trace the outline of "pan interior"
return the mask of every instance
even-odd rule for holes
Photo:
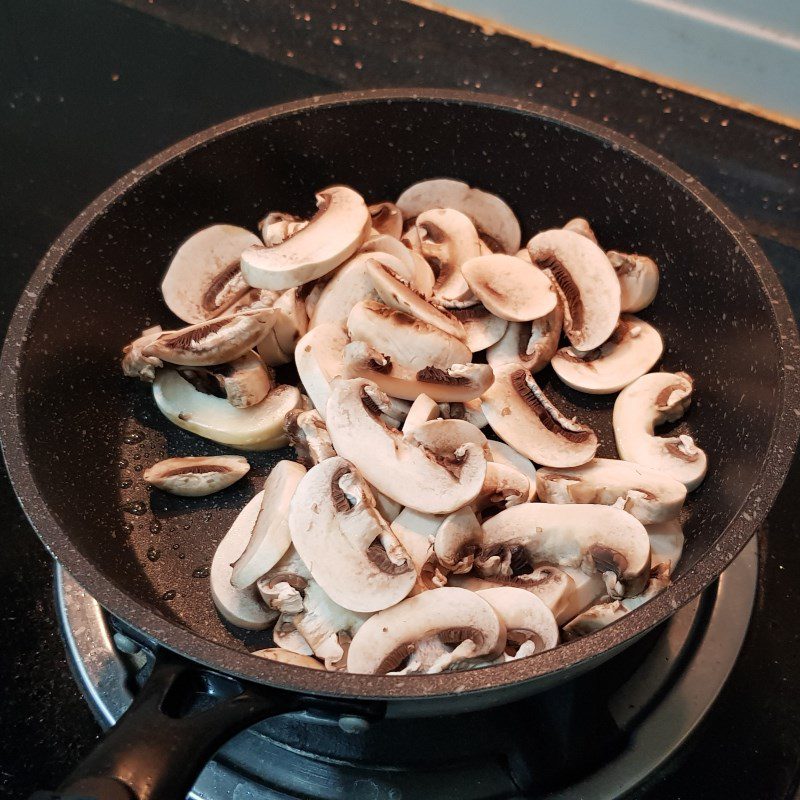
[[[252,649],[266,637],[227,629],[214,611],[205,574],[216,546],[241,507],[258,490],[271,465],[292,453],[247,454],[254,468],[246,480],[211,498],[186,500],[148,492],[141,479],[142,469],[162,457],[230,452],[175,428],[159,416],[147,386],[122,378],[119,368],[120,349],[145,326],[176,323],[160,301],[159,282],[172,253],[186,236],[213,221],[251,227],[270,209],[310,214],[316,190],[334,182],[352,185],[370,202],[395,198],[409,183],[436,176],[453,176],[503,196],[518,214],[526,241],[531,234],[579,215],[589,218],[603,247],[651,255],[660,266],[662,283],[656,303],[641,314],[662,333],[666,345],[662,369],[688,371],[696,378],[696,401],[678,431],[692,432],[710,457],[709,477],[687,505],[687,546],[677,576],[691,569],[715,545],[761,471],[780,402],[781,372],[780,342],[770,301],[745,253],[717,219],[690,191],[640,158],[590,134],[529,114],[485,106],[419,99],[322,106],[264,120],[209,140],[144,177],[91,222],[64,256],[44,289],[21,355],[19,381],[27,453],[39,492],[78,550],[110,580],[142,604],[204,638],[240,649]],[[557,405],[599,431],[602,455],[615,456],[610,420],[613,397],[591,397],[568,390],[547,369],[541,380]]]

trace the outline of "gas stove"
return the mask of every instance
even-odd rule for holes
[[[677,613],[662,628],[647,635],[614,659],[568,684],[511,705],[475,713],[424,720],[368,720],[350,716],[332,719],[296,712],[261,722],[235,737],[219,751],[200,776],[190,797],[194,800],[274,800],[298,797],[331,800],[497,800],[524,796],[528,798],[613,800],[634,789],[663,764],[695,729],[713,703],[735,663],[749,625],[757,588],[758,550],[754,539],[713,586]],[[60,567],[55,581],[58,616],[72,671],[98,722],[108,728],[123,714],[152,663],[152,644],[117,630],[113,619]]]

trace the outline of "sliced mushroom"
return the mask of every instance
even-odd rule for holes
[[[654,435],[654,428],[663,423],[677,421],[690,406],[694,380],[685,372],[671,373],[662,372],[644,375],[625,388],[616,399],[613,414],[613,424],[618,452],[623,459],[657,470],[683,483],[690,492],[702,482],[707,470],[707,457],[689,435],[662,437]]]
[[[426,671],[430,674],[452,669],[464,661],[474,659],[489,659],[498,656],[504,650],[506,633],[504,626],[490,605],[476,594],[463,589],[445,587],[421,593],[374,615],[363,624],[354,637],[349,650],[347,665],[348,671],[361,674],[386,674],[395,670],[412,654],[421,640],[437,637],[443,645],[456,647],[440,656]]]
[[[556,373],[563,382],[576,390],[591,394],[608,394],[617,392],[648,372],[662,356],[663,344],[660,334],[654,327],[634,316],[623,314],[612,336],[598,348],[586,353],[567,347],[560,349],[552,359],[551,363]]]
[[[286,664],[317,670],[324,670],[325,668],[318,660],[310,656],[302,655],[277,647],[272,648],[267,648],[251,652],[250,654],[257,657]]]
[[[331,390],[331,381],[335,378],[343,375],[344,369],[342,361],[344,348],[348,342],[347,334],[340,326],[333,324],[315,326],[299,341],[295,349],[295,365],[303,386],[322,418],[326,419],[326,409]]]
[[[503,509],[529,501],[531,493],[531,482],[523,473],[512,466],[492,462],[488,462],[485,480],[480,493],[471,506],[481,512],[491,509]]]
[[[516,587],[506,586],[477,591],[477,595],[490,604],[505,626],[507,643],[506,653],[514,658],[525,657],[554,648],[559,644],[559,629],[552,611],[539,597],[532,593]]]
[[[240,557],[232,566],[231,584],[236,588],[243,589],[254,584],[257,580],[268,572],[285,554],[291,544],[288,522],[289,505],[298,485],[306,473],[305,467],[298,463],[282,460],[275,465],[265,481],[261,504],[248,545]]]
[[[193,497],[206,496],[228,487],[243,477],[251,468],[244,456],[203,456],[201,457],[189,457],[171,458],[160,461],[148,468],[143,474],[145,482],[170,494]]]
[[[564,224],[563,229],[579,234],[590,240],[595,244],[598,244],[597,239],[588,221],[584,218],[580,217],[575,217]]]
[[[225,400],[199,391],[172,368],[159,371],[153,386],[153,397],[161,413],[179,427],[216,442],[240,449],[251,450],[269,450],[284,446],[287,439],[282,428],[283,420],[287,413],[300,404],[300,393],[295,387],[287,385],[276,385],[264,399],[256,405],[245,408],[235,408]]]
[[[256,309],[218,318],[174,331],[165,331],[141,349],[142,356],[155,357],[169,363],[190,366],[207,366],[230,362],[248,352],[271,330],[276,320],[276,313],[271,309]]]
[[[505,442],[537,464],[556,467],[570,467],[585,463],[594,457],[598,443],[596,434],[590,428],[564,416],[550,401],[536,383],[529,371],[512,364],[500,368],[495,374],[495,381],[482,397],[482,408],[491,427]]]
[[[262,235],[263,242],[266,246],[271,247],[282,243],[307,226],[309,222],[297,219],[281,218],[260,226]],[[277,215],[271,213],[262,223]]]
[[[406,440],[420,446],[433,453],[452,453],[460,447],[467,444],[474,444],[481,448],[486,460],[490,461],[490,450],[488,444],[488,440],[481,430],[471,423],[463,419],[436,419],[421,424],[405,436]]]
[[[486,355],[488,363],[495,370],[506,364],[518,364],[534,373],[538,372],[550,363],[558,348],[563,322],[562,302],[559,302],[550,314],[529,323],[508,323],[506,331],[499,341],[488,348]]]
[[[597,505],[577,505],[559,506],[543,503],[525,503],[504,510],[484,522],[484,550],[476,560],[485,572],[491,569],[492,560],[502,563],[504,551],[509,551],[533,565],[544,562],[562,566],[581,567],[584,571],[602,573],[609,594],[616,598],[636,595],[642,591],[649,575],[651,554],[648,533],[639,521],[619,508]]]
[[[254,586],[243,590],[232,587],[230,580],[232,570],[231,563],[238,559],[246,546],[261,505],[262,493],[259,493],[248,502],[218,546],[213,557],[210,572],[210,588],[213,601],[220,614],[229,622],[239,627],[251,630],[262,630],[267,628],[275,621],[277,614],[263,603]]]
[[[385,263],[403,279],[409,282],[412,287],[427,297],[431,295],[435,279],[434,274],[429,264],[417,253],[411,251],[398,240],[386,235],[373,235],[365,241],[357,255],[372,254],[373,258]]]
[[[483,540],[483,532],[480,522],[471,508],[466,507],[454,512],[443,519],[436,532],[433,543],[433,553],[442,576],[467,573],[472,569],[475,553],[479,550]]]
[[[347,327],[351,340],[364,342],[390,358],[393,364],[419,371],[429,366],[445,370],[454,364],[469,364],[472,359],[471,351],[462,341],[435,326],[381,303],[368,300],[354,305],[348,318]]]
[[[552,312],[558,303],[558,298],[551,281],[546,274],[514,256],[502,254],[493,254],[470,259],[462,264],[461,271],[472,292],[492,314],[507,321],[524,322],[538,319]]]
[[[466,335],[463,325],[449,312],[431,303],[398,275],[379,261],[372,259],[367,262],[367,268],[375,289],[381,300],[387,305],[439,328],[455,337],[463,340]]]
[[[481,303],[475,300],[459,303],[443,304],[443,307],[463,325],[465,332],[465,342],[470,351],[474,353],[490,347],[500,341],[508,327],[509,322],[494,315]]]
[[[550,270],[562,296],[564,309],[564,331],[573,347],[582,351],[589,351],[598,347],[612,335],[620,315],[620,286],[614,270],[602,249],[582,235],[562,229],[554,229],[537,234],[527,245],[533,263],[543,269]]]
[[[296,215],[287,212],[277,211],[271,211],[262,219],[258,222],[257,226],[265,242],[267,238],[267,229],[271,226],[281,223],[287,224],[292,223],[299,223],[304,221]]]
[[[331,438],[339,455],[349,460],[373,486],[400,504],[428,513],[447,514],[471,502],[481,489],[486,471],[486,461],[481,446],[469,442],[449,451],[431,452],[407,440],[401,432],[387,426],[380,417],[381,408],[388,403],[388,397],[374,384],[362,378],[337,382],[328,403],[327,423]]]
[[[606,586],[602,575],[597,573],[588,574],[581,569],[567,566],[559,567],[571,581],[571,590],[567,595],[564,603],[559,610],[554,610],[557,622],[561,626],[579,614],[607,594]]]
[[[504,442],[489,440],[488,444],[492,459],[496,463],[510,467],[520,472],[529,480],[530,486],[529,500],[532,501],[536,499],[537,495],[537,474],[535,466],[529,459],[519,453]]]
[[[152,329],[142,331],[142,335],[123,348],[123,358],[121,363],[123,374],[127,377],[137,378],[145,382],[152,383],[155,379],[155,370],[163,367],[163,361],[157,357],[144,355],[143,349],[160,337],[162,331],[159,325]]]
[[[481,399],[476,399],[463,402],[438,403],[441,415],[445,419],[463,419],[480,429],[486,427],[488,423],[483,413]]]
[[[222,314],[251,289],[241,275],[240,264],[241,253],[245,248],[260,244],[259,238],[251,231],[232,225],[216,224],[196,232],[181,244],[172,259],[161,284],[162,295],[167,306],[177,317],[190,324],[203,322]]]
[[[392,531],[411,558],[417,575],[417,582],[409,595],[414,595],[432,588],[443,586],[447,583],[447,576],[438,569],[438,562],[433,555],[433,541],[445,516],[424,513],[406,506],[391,524]]]
[[[316,195],[318,211],[306,226],[275,246],[252,245],[241,253],[241,268],[247,283],[253,287],[280,290],[295,287],[323,276],[341,264],[355,252],[371,231],[371,218],[363,198],[353,190],[344,186],[331,186]]]
[[[295,409],[287,414],[283,425],[290,444],[295,448],[297,461],[308,469],[324,460],[334,457],[336,453],[332,443],[323,419],[316,409],[306,410]]]
[[[402,426],[402,432],[406,437],[410,434],[424,423],[438,418],[442,415],[438,404],[427,395],[423,393],[417,396],[413,403],[409,412]]]
[[[481,255],[480,241],[476,230],[470,219],[459,211],[449,208],[434,208],[419,214],[415,224],[419,238],[421,253],[432,268],[436,278],[433,290],[434,298],[442,302],[467,300],[473,296],[461,270],[462,264]]]
[[[449,208],[458,210],[470,218],[478,231],[483,237],[496,243],[492,249],[513,253],[519,249],[521,236],[519,224],[512,210],[500,197],[478,189],[469,187],[466,183],[450,179],[435,179],[420,182],[408,187],[397,200],[397,206],[401,209],[404,219],[416,217],[428,209],[437,208]]]
[[[280,622],[284,633],[289,634],[289,624],[294,631],[293,617],[304,610],[303,593],[313,579],[310,571],[291,543],[279,561],[257,580],[257,589],[262,600],[268,606],[281,614]],[[290,645],[287,649],[291,649],[295,652],[311,654],[313,652],[304,639],[295,643],[302,646],[296,648]],[[283,642],[279,646],[284,647]]]
[[[659,282],[659,270],[654,261],[648,257],[642,255],[622,253],[610,250],[606,254],[618,277],[621,289],[621,310],[628,312],[637,312],[649,306],[654,300],[658,290]]]
[[[622,460],[596,458],[584,465],[566,469],[540,468],[536,474],[537,491],[541,500],[548,503],[563,504],[582,503],[612,505],[622,498],[625,509],[646,526],[676,518],[679,514],[686,496],[686,489],[683,484],[660,471]]]
[[[372,230],[399,240],[402,233],[403,223],[401,211],[394,203],[388,202],[384,202],[371,205],[368,208],[370,214]]]
[[[396,364],[387,356],[363,342],[350,342],[343,350],[345,374],[350,378],[361,377],[371,380],[390,396],[413,401],[421,393],[426,393],[438,402],[462,402],[479,397],[492,383],[493,375],[491,368],[483,364],[454,364],[446,369],[430,366],[415,370]]]
[[[298,655],[312,657],[313,651],[300,632],[295,628],[293,620],[293,615],[288,615],[280,614],[274,626],[272,633],[273,639],[277,647],[291,653]]]
[[[297,341],[307,332],[309,322],[302,294],[298,288],[292,288],[282,293],[272,306],[275,314],[273,327],[260,341],[258,345],[259,353],[267,364],[274,366],[291,362]]]
[[[273,376],[259,356],[253,350],[227,364],[205,367],[178,367],[178,372],[199,391],[219,397],[225,397],[231,405],[237,408],[245,408],[258,404],[267,396],[273,385]]]
[[[672,574],[682,555],[684,544],[684,536],[681,523],[676,519],[649,525],[647,529],[650,540],[652,557],[651,564],[653,568],[661,564],[665,565],[668,573]]]

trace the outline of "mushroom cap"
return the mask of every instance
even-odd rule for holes
[[[506,443],[494,440],[489,440],[488,443],[492,459],[495,463],[502,464],[513,468],[522,473],[530,481],[531,487],[530,501],[535,500],[537,495],[537,474],[535,465],[527,458]]]
[[[388,427],[375,412],[375,405],[387,399],[373,383],[362,378],[337,382],[327,404],[327,426],[337,453],[352,462],[365,478],[380,491],[397,502],[428,513],[447,514],[471,502],[480,491],[486,471],[486,461],[481,447],[472,443],[463,444],[454,451],[433,453],[407,440],[400,431]]]
[[[595,456],[597,445],[597,436],[591,429],[568,419],[560,414],[541,391],[529,372],[512,363],[499,368],[495,373],[495,381],[482,397],[482,408],[491,427],[505,442],[522,454],[538,464],[556,467],[576,466],[585,463]]]
[[[304,388],[320,415],[325,419],[328,399],[331,391],[331,380],[344,374],[343,351],[348,342],[348,336],[340,326],[333,324],[324,324],[312,328],[298,343],[295,349],[295,366]]]
[[[606,254],[619,279],[621,291],[621,310],[627,312],[638,312],[650,305],[654,300],[658,290],[659,282],[659,271],[657,266],[651,258],[636,254],[628,254],[610,250]]]
[[[372,204],[368,208],[370,214],[372,231],[392,237],[398,240],[402,234],[403,221],[401,211],[394,203],[388,202],[380,202],[382,203]]]
[[[465,333],[465,341],[467,346],[473,353],[487,349],[498,342],[504,335],[508,327],[509,322],[493,315],[482,303],[477,302],[464,307],[452,306],[447,309],[449,313],[462,323]]]
[[[230,580],[232,571],[231,563],[237,560],[245,549],[261,505],[262,493],[257,493],[242,510],[227,533],[218,546],[213,557],[210,572],[210,588],[213,601],[220,614],[229,622],[239,627],[251,630],[262,630],[267,628],[276,620],[277,614],[261,602],[260,597],[255,588],[237,589],[232,586]]]
[[[300,391],[294,387],[287,385],[276,385],[263,401],[247,408],[234,408],[227,400],[203,393],[197,390],[175,370],[165,368],[159,372],[153,385],[153,397],[161,413],[179,427],[213,441],[243,450],[271,450],[284,446],[287,440],[282,426],[285,415],[300,404]]]
[[[490,604],[505,625],[507,640],[515,642],[532,641],[535,645],[535,654],[556,647],[559,642],[559,629],[552,611],[538,596],[523,589],[509,586],[502,586],[477,591],[477,595]]]
[[[321,277],[340,265],[355,252],[371,231],[371,218],[363,198],[351,188],[344,186],[331,186],[316,194],[318,211],[307,225],[275,246],[254,245],[241,252],[241,269],[248,284],[257,288],[280,290],[298,286]]]
[[[419,182],[407,188],[397,200],[397,206],[401,209],[404,219],[415,217],[429,209],[436,208],[448,208],[455,209],[468,216],[479,232],[489,236],[497,242],[506,253],[515,253],[519,248],[521,237],[519,222],[510,207],[498,196],[469,186],[463,182],[451,179],[434,179]]]
[[[557,351],[562,329],[563,319],[562,303],[559,301],[552,312],[537,320],[527,323],[508,322],[505,332],[501,338],[487,349],[487,361],[495,371],[506,364],[518,364],[535,373],[547,366]]]
[[[354,637],[349,649],[347,667],[349,672],[364,674],[385,674],[394,670],[414,649],[415,643],[436,635],[444,643],[458,645],[454,651],[443,658],[432,670],[436,672],[468,659],[496,657],[504,649],[506,638],[505,628],[491,606],[476,594],[460,588],[442,587],[421,593],[374,615],[363,624]]]
[[[529,241],[528,248],[533,263],[541,268],[550,270],[564,299],[565,321],[564,330],[573,347],[582,351],[588,351],[597,348],[611,336],[617,324],[620,313],[620,292],[619,281],[605,253],[585,236],[563,229],[555,229],[539,233]]]
[[[701,483],[707,471],[707,456],[687,435],[666,437],[654,436],[654,428],[661,423],[678,420],[690,405],[694,382],[685,372],[673,373],[661,372],[645,374],[621,391],[615,402],[613,414],[613,426],[618,452],[623,459],[657,470],[683,483],[690,492]]]
[[[325,667],[316,659],[311,656],[303,655],[278,647],[273,647],[252,651],[251,655],[269,660],[305,668],[324,671]]]
[[[648,535],[643,525],[632,516],[619,508],[599,505],[570,505],[560,506],[544,503],[525,503],[504,510],[484,522],[484,547],[488,550],[502,545],[523,547],[531,564],[546,562],[561,566],[580,567],[588,572],[603,573],[610,594],[619,597],[636,595],[643,589],[649,575],[651,554]]]
[[[648,468],[636,463],[616,459],[596,458],[581,466],[561,469],[541,468],[536,473],[537,492],[543,502],[558,504],[587,503],[592,504],[613,505],[621,498],[625,500],[625,509],[646,526],[676,518],[679,514],[686,497],[686,489],[683,484],[660,471]]]
[[[522,322],[538,319],[552,312],[559,300],[550,280],[543,272],[515,256],[503,254],[492,254],[470,259],[461,265],[461,271],[472,292],[492,314],[508,321]]]
[[[199,323],[217,316],[225,311],[237,300],[248,292],[250,288],[244,279],[239,268],[241,253],[247,247],[260,244],[259,238],[252,232],[234,225],[216,224],[195,232],[183,242],[173,256],[162,281],[161,290],[165,304],[177,317],[190,324]]]
[[[563,225],[563,229],[577,233],[587,238],[594,243],[597,244],[597,239],[589,222],[584,217],[576,217],[571,219]]]
[[[288,526],[288,517],[290,501],[307,470],[301,464],[281,459],[273,468],[265,481],[261,505],[247,546],[241,556],[232,566],[231,585],[241,589],[251,586],[271,569],[285,554],[291,544],[291,538]]]
[[[415,370],[420,370],[430,366],[445,370],[454,364],[469,364],[472,359],[471,351],[462,341],[435,326],[378,302],[368,300],[354,304],[347,321],[347,329],[351,339],[365,342],[391,359],[393,363]]]
[[[195,497],[208,495],[228,487],[243,477],[251,468],[244,456],[203,456],[192,457],[169,458],[158,462],[147,469],[142,476],[145,482],[174,495]]]
[[[376,291],[380,298],[386,305],[408,314],[439,328],[457,338],[464,339],[466,335],[464,328],[460,321],[444,309],[434,305],[390,269],[375,259],[370,259],[366,265]]]
[[[657,330],[646,322],[629,314],[623,314],[612,337],[597,349],[587,354],[565,347],[556,352],[551,361],[554,370],[561,380],[570,387],[589,394],[605,394],[616,393],[649,371],[661,357],[663,350],[663,341]]]

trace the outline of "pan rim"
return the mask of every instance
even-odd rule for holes
[[[379,700],[415,700],[479,694],[524,683],[568,668],[587,669],[593,660],[607,656],[665,620],[712,582],[750,539],[769,512],[789,470],[800,432],[800,418],[793,409],[800,408],[800,337],[780,280],[766,257],[735,214],[697,180],[663,156],[613,130],[564,111],[525,100],[460,90],[398,88],[335,93],[256,110],[200,131],[168,147],[125,174],[81,211],[50,247],[33,272],[10,321],[0,361],[0,439],[11,483],[26,517],[47,549],[107,610],[170,649],[212,669],[271,686],[309,694]],[[38,309],[40,293],[75,242],[126,192],[164,166],[211,141],[271,119],[342,105],[367,104],[377,102],[433,103],[474,106],[533,116],[604,142],[665,175],[678,189],[691,195],[729,232],[753,268],[771,306],[784,374],[778,406],[764,461],[770,468],[762,471],[732,520],[698,564],[645,606],[598,632],[532,658],[469,672],[399,678],[323,672],[277,664],[205,639],[148,608],[104,576],[79,552],[41,497],[23,450],[24,439],[15,367],[28,329]]]

